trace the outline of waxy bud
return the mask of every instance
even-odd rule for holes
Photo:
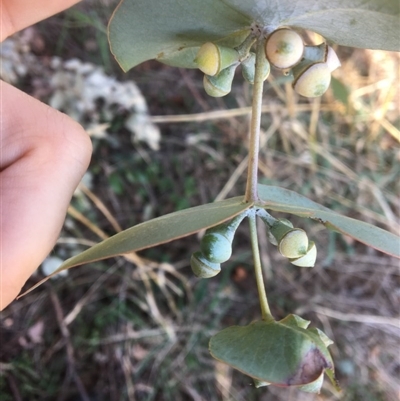
[[[221,270],[220,264],[211,262],[204,257],[201,252],[195,252],[191,257],[190,263],[193,272],[197,277],[202,278],[208,278],[213,277],[218,274]]]
[[[329,68],[330,72],[332,72],[341,66],[341,63],[336,53],[333,49],[332,47],[328,46],[327,51],[326,59],[326,63]]]
[[[316,259],[317,253],[317,249],[315,244],[312,240],[309,243],[308,249],[305,255],[297,258],[291,259],[289,259],[291,264],[301,267],[314,267]]]
[[[246,81],[253,85],[254,85],[255,73],[255,65],[256,57],[254,53],[250,53],[248,57],[241,63],[242,70],[242,74]],[[265,58],[263,65],[263,80],[265,81],[268,77],[270,73],[270,63]]]
[[[324,43],[317,46],[305,46],[304,59],[297,65],[292,70],[294,78],[293,87],[296,92],[305,97],[317,97],[325,93],[329,86],[331,81],[331,73],[341,65],[340,61],[333,48]]]
[[[232,251],[232,243],[236,230],[241,222],[247,214],[244,213],[239,215],[230,221],[208,229],[202,239],[200,244],[200,248],[204,257],[208,260],[214,263],[222,263],[227,261],[231,257]]]
[[[228,47],[222,46],[209,42],[207,42],[201,46],[194,61],[197,65],[200,70],[207,75],[214,76],[220,73],[224,69],[230,66],[239,62],[239,53],[234,49]]]
[[[212,233],[206,233],[201,241],[200,247],[205,257],[212,262],[217,263],[222,263],[227,261],[231,257],[232,251],[232,247],[231,242],[225,235],[221,233],[214,232]]]
[[[308,238],[306,233],[304,230],[297,228],[293,228],[293,224],[285,219],[276,220],[276,221],[270,228],[270,238],[272,235],[275,239],[279,250],[282,255],[286,257],[291,259],[298,258],[305,255],[307,251],[308,247]]]
[[[278,248],[281,254],[286,257],[291,259],[300,257],[306,254],[308,247],[308,238],[306,233],[303,229],[295,228],[285,234],[279,242],[278,244]]]
[[[226,95],[231,91],[233,78],[234,78],[235,71],[239,63],[235,64],[222,70],[218,75],[212,76],[206,75],[204,76],[203,85],[205,90],[207,94],[213,97],[222,97]]]
[[[331,81],[331,73],[330,69],[326,63],[311,63],[303,62],[293,69],[294,81],[292,85],[295,91],[299,94],[306,97],[318,97],[325,93],[329,86]]]
[[[296,32],[290,29],[283,28],[275,31],[269,35],[266,41],[265,50],[266,56],[270,63],[277,68],[282,69],[286,69],[291,68],[298,63],[299,63],[303,56],[304,46],[301,36]]]

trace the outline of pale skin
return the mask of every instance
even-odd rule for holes
[[[29,277],[51,251],[56,241],[64,221],[67,208],[73,193],[89,163],[92,149],[90,139],[81,126],[64,114],[55,110],[6,83],[0,81],[0,311],[14,300]],[[2,41],[16,32],[65,9],[78,2],[78,0],[0,0],[0,37]]]

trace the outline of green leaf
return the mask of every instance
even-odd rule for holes
[[[288,26],[310,30],[320,34],[329,41],[345,46],[400,51],[399,25],[400,5],[399,0],[269,0],[222,0],[227,4],[260,24],[274,29],[280,26]]]
[[[259,196],[261,201],[259,206],[267,209],[294,214],[303,217],[307,217],[315,220],[323,224],[328,228],[343,234],[346,234],[357,240],[382,252],[400,258],[400,237],[373,225],[351,218],[338,214],[323,206],[318,204],[307,198],[295,192],[274,186],[260,185],[258,186]]]
[[[186,48],[197,47],[208,41],[215,41],[229,37],[225,41],[234,46],[239,45],[249,31],[251,20],[236,11],[219,0],[123,0],[119,5],[113,15],[109,25],[109,39],[112,52],[123,69],[126,71],[142,62],[150,59],[165,60],[168,64],[191,68],[196,68],[190,56],[194,53],[191,49],[186,52]],[[179,55],[183,50],[184,56]]]
[[[79,254],[67,260],[53,273],[32,287],[28,292],[39,286],[48,279],[62,271],[81,264],[88,263],[104,259],[123,254],[137,251],[161,244],[193,234],[199,231],[219,224],[234,217],[252,206],[252,203],[243,203],[243,197],[237,197],[221,201],[203,205],[179,211],[156,218],[132,227],[117,234],[99,243]]]
[[[233,326],[223,330],[211,338],[209,345],[210,352],[213,357],[243,372],[264,385],[269,384],[277,385],[282,387],[293,386],[301,387],[316,382],[321,385],[320,377],[326,370],[331,372],[333,377],[333,362],[327,348],[318,335],[297,325],[296,320],[289,317],[279,321],[258,321],[246,326]],[[314,387],[313,390],[318,392],[319,388]]]
[[[250,27],[253,22],[272,29],[284,26],[307,29],[319,33],[329,41],[342,45],[355,47],[390,50],[400,50],[399,29],[400,4],[397,0],[245,0],[122,0],[114,12],[109,25],[109,39],[112,52],[121,66],[125,71],[149,59],[156,59],[167,64],[189,68],[196,68],[193,59],[198,47],[208,41],[218,42],[231,47],[238,45],[250,31]]]

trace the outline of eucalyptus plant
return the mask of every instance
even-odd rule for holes
[[[275,218],[270,212],[283,212],[311,219],[331,230],[345,234],[384,253],[400,258],[399,237],[375,226],[341,215],[294,192],[283,188],[258,184],[257,178],[261,111],[263,84],[272,67],[293,78],[293,89],[302,96],[313,97],[322,95],[329,86],[332,71],[340,66],[340,61],[330,44],[366,48],[399,51],[398,26],[400,6],[398,0],[184,0],[122,0],[111,18],[108,31],[111,50],[124,72],[149,59],[154,59],[162,63],[183,68],[199,68],[204,74],[204,90],[211,96],[223,96],[230,92],[236,69],[240,64],[245,79],[253,85],[252,115],[250,126],[247,184],[242,196],[178,211],[134,226],[65,261],[53,275],[75,266],[147,248],[181,238],[206,229],[205,234],[190,261],[194,274],[201,278],[210,278],[219,273],[222,264],[230,258],[235,231],[244,218],[248,218],[255,273],[261,309],[261,319],[244,327],[236,326],[226,328],[211,338],[209,347],[212,356],[230,365],[253,378],[257,387],[273,384],[279,386],[295,386],[307,392],[320,392],[325,372],[337,389],[332,358],[327,347],[333,342],[317,328],[308,328],[309,322],[296,315],[290,315],[279,321],[272,316],[265,291],[257,237],[257,223],[264,224],[270,241],[292,264],[303,267],[314,267],[318,248],[303,229],[293,227],[289,220]],[[324,42],[315,46],[305,42],[304,30],[316,32],[324,38]]]

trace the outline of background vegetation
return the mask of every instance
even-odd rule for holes
[[[400,298],[398,261],[306,220],[296,219],[295,225],[305,228],[318,247],[318,260],[314,269],[301,269],[287,263],[269,243],[260,224],[261,249],[272,313],[278,318],[296,312],[326,332],[336,342],[331,348],[343,393],[337,395],[327,381],[320,395],[309,395],[293,389],[265,388],[255,389],[250,379],[213,360],[207,351],[210,336],[228,325],[247,324],[260,316],[246,224],[241,225],[234,242],[234,254],[219,276],[209,280],[198,280],[190,273],[189,256],[199,247],[196,235],[134,255],[72,269],[67,277],[54,280],[8,307],[0,318],[0,400],[127,400],[131,401],[230,400],[234,401],[305,400],[385,401],[397,400],[400,394],[399,324],[398,311]],[[62,234],[51,256],[64,259],[119,230],[150,218],[217,199],[244,194],[245,164],[251,91],[238,72],[232,93],[220,100],[207,97],[202,88],[202,73],[194,70],[180,70],[149,61],[124,75],[109,54],[105,28],[116,1],[99,2],[88,2],[26,30],[5,42],[1,55],[3,78],[43,101],[55,105],[80,121],[92,136],[94,152],[90,169],[72,201]],[[262,131],[260,182],[289,188],[344,214],[399,233],[399,185],[400,159],[398,53],[338,48],[343,67],[335,72],[332,87],[321,99],[309,100],[296,97],[285,77],[275,70],[266,85]],[[135,115],[153,136],[140,139],[128,119]],[[42,277],[40,270],[28,283],[26,289]],[[128,96],[113,97],[111,93],[126,90]],[[133,81],[141,91],[136,93],[129,85]]]

